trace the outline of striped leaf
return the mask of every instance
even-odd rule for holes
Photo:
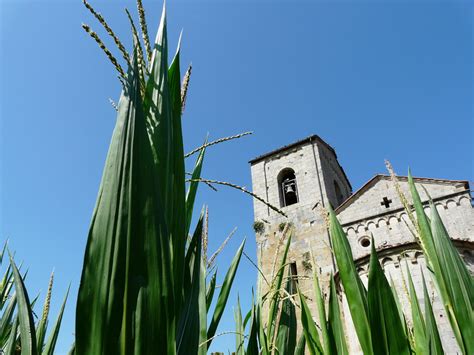
[[[365,354],[373,354],[372,343],[368,315],[367,296],[367,292],[356,270],[352,253],[347,237],[335,215],[331,207],[329,211],[330,225],[330,233],[333,250],[339,272],[340,277],[348,303],[350,312],[361,347]]]
[[[369,270],[368,293],[368,310],[373,350],[375,354],[410,354],[410,350],[408,340],[403,328],[402,321],[399,315],[397,305],[392,291],[378,260],[373,239],[372,244]]]

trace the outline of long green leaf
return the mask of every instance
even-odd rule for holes
[[[244,347],[244,328],[242,320],[242,315],[241,311],[240,300],[238,296],[237,299],[237,306],[234,310],[234,317],[236,328],[236,335],[235,333],[236,341],[236,348],[235,355],[243,355],[245,354]]]
[[[292,301],[287,297],[280,302],[280,312],[277,334],[276,345],[279,354],[292,354],[295,350],[297,340],[297,336],[296,332],[297,328],[297,324],[295,307]],[[287,296],[288,295],[294,296],[296,292],[294,289],[294,282],[292,279],[292,275],[290,270],[288,270],[288,276],[285,288]]]
[[[431,220],[426,216],[421,199],[410,172],[409,174],[409,184],[417,217],[420,239],[428,264],[433,272],[435,280],[449,320],[461,351],[465,354],[471,354],[474,350],[474,312],[473,308],[474,290],[472,279],[465,265],[451,241],[434,204],[430,201]]]
[[[0,336],[1,344],[3,344],[8,340],[10,332],[11,332],[11,324],[16,306],[16,294],[13,294],[9,301],[7,308],[5,310],[2,314],[0,322]]]
[[[428,340],[426,335],[426,331],[425,322],[421,310],[415,288],[413,282],[412,277],[407,264],[406,268],[406,272],[408,276],[409,292],[409,298],[411,310],[412,320],[413,326],[414,348],[417,354],[423,354],[428,353]]]
[[[324,352],[320,342],[319,335],[315,324],[312,318],[311,313],[307,304],[304,296],[298,288],[298,293],[300,302],[301,312],[301,324],[302,326],[306,344],[311,355],[324,354]]]
[[[130,68],[127,78],[126,86],[118,105],[118,115],[94,212],[87,242],[76,313],[76,354],[133,354],[136,344],[145,352],[154,351],[173,354],[175,350],[175,327],[172,262],[169,235],[160,196],[159,181],[147,130],[140,93],[137,63],[134,59],[134,68]],[[143,329],[155,336],[144,336],[134,340],[137,328]],[[138,308],[139,296],[144,303]],[[138,318],[143,324],[135,323]]]
[[[178,325],[176,347],[177,345],[177,354],[186,355],[194,352],[198,349],[200,342],[200,311],[199,302],[201,293],[205,293],[205,283],[201,283],[202,242],[203,214],[201,214],[190,244],[188,249],[187,268],[185,275],[185,298],[181,315]]]
[[[273,337],[275,330],[275,324],[277,316],[278,308],[280,301],[280,292],[282,285],[285,267],[289,249],[291,243],[292,235],[289,235],[285,247],[279,266],[278,270],[272,281],[271,289],[270,292],[272,292],[272,296],[270,300],[270,306],[268,316],[268,335],[269,339],[273,339]]]
[[[306,338],[305,338],[304,334],[302,334],[299,339],[295,350],[295,355],[304,355],[305,353]]]
[[[324,301],[319,283],[319,279],[316,269],[316,265],[313,261],[313,286],[315,297],[318,314],[319,322],[321,333],[322,343],[325,354],[336,354],[337,352],[334,341],[329,336],[327,319]]]
[[[19,319],[19,315],[17,314],[14,319],[8,339],[6,345],[4,349],[4,355],[16,355],[17,334],[18,330]]]
[[[59,333],[66,304],[70,289],[70,285],[69,285],[65,295],[55,323],[51,331],[43,351],[42,350],[42,355],[52,355],[54,354],[57,341]]]
[[[351,315],[360,344],[365,355],[373,354],[372,343],[368,316],[367,299],[367,293],[357,272],[353,260],[354,260],[348,239],[335,215],[334,211],[330,207],[329,211],[330,225],[330,235],[332,243],[333,251],[346,297]]]
[[[425,309],[426,331],[426,336],[428,344],[427,346],[428,348],[425,353],[428,353],[433,355],[444,354],[440,337],[438,329],[433,312],[429,295],[427,289],[425,279],[423,273],[422,276],[423,288]]]
[[[237,251],[233,259],[224,279],[217,301],[211,321],[207,333],[208,342],[207,343],[208,349],[211,344],[213,336],[214,336],[223,313],[228,299],[238,266],[239,265],[243,249],[245,244],[245,240],[244,240]]]
[[[336,354],[344,355],[349,353],[348,352],[342,319],[339,304],[336,287],[333,275],[331,273],[330,282],[330,291],[328,307],[329,308],[328,313],[328,329],[329,337],[330,341],[335,343],[336,349],[335,355]]]
[[[201,174],[205,153],[205,147],[200,152],[197,159],[191,176],[191,180],[186,197],[186,236],[189,232],[190,227],[192,220],[192,216],[194,208],[194,204],[197,191],[199,184],[198,180],[201,176]],[[207,142],[207,137],[205,142]]]
[[[372,245],[370,261],[370,265],[368,287],[368,309],[373,349],[376,354],[410,354],[410,350],[408,340],[403,328],[402,321],[399,316],[396,302],[389,284],[379,263],[375,249],[373,239],[371,245]]]
[[[34,326],[33,314],[27,291],[22,278],[17,268],[13,259],[10,254],[10,263],[13,273],[13,277],[18,305],[17,308],[19,323],[20,336],[22,349],[22,355],[37,355],[35,324]]]
[[[206,295],[206,310],[209,311],[213,298],[214,293],[215,291],[216,285],[217,269],[212,275],[207,288]]]
[[[250,318],[251,322],[248,341],[246,352],[246,355],[259,355],[259,350],[258,343],[259,331],[261,330],[261,326],[257,310],[258,304],[254,299],[253,290],[252,293],[252,305]],[[263,349],[262,350],[262,354],[266,354]],[[244,329],[246,323],[244,320]]]

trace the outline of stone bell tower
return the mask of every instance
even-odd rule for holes
[[[253,191],[286,214],[287,218],[278,213],[259,201],[254,199],[255,228],[257,241],[259,264],[267,279],[271,280],[277,252],[280,236],[285,223],[292,223],[294,231],[288,257],[291,273],[298,276],[310,275],[310,247],[312,250],[316,264],[321,270],[323,281],[334,268],[334,263],[330,249],[330,241],[325,222],[318,206],[326,207],[330,204],[335,208],[351,195],[352,189],[349,181],[338,161],[334,149],[315,134],[304,139],[262,155],[250,161]],[[304,277],[298,279],[301,289],[306,288]],[[308,288],[312,285],[308,281]]]

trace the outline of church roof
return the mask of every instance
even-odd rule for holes
[[[383,179],[387,180],[391,179],[390,175],[384,174],[377,174],[368,181],[360,188],[354,193],[350,196],[340,205],[335,210],[336,214],[343,211],[346,208],[361,195],[368,190],[379,181]],[[469,190],[469,182],[466,180],[460,180],[440,179],[420,177],[413,177],[414,181],[417,182],[436,183],[447,184],[460,183],[465,185],[466,190]],[[407,181],[409,177],[405,176],[397,176],[398,181]]]
[[[321,138],[317,135],[312,135],[305,138],[271,151],[264,154],[256,157],[248,162],[252,165],[267,158],[271,156],[298,146],[315,141],[326,147],[334,156],[336,159],[336,161],[340,168],[351,190],[353,189],[348,178],[344,170],[337,160],[337,156],[336,152],[333,147],[332,147]]]

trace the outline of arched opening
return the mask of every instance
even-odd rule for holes
[[[296,179],[294,170],[290,169],[291,168],[286,168],[279,173],[278,177],[278,181],[280,200],[281,207],[289,206],[298,202],[298,193]]]
[[[336,198],[337,206],[341,205],[344,200],[344,197],[340,187],[338,183],[334,179],[333,185],[334,183],[334,189]]]

